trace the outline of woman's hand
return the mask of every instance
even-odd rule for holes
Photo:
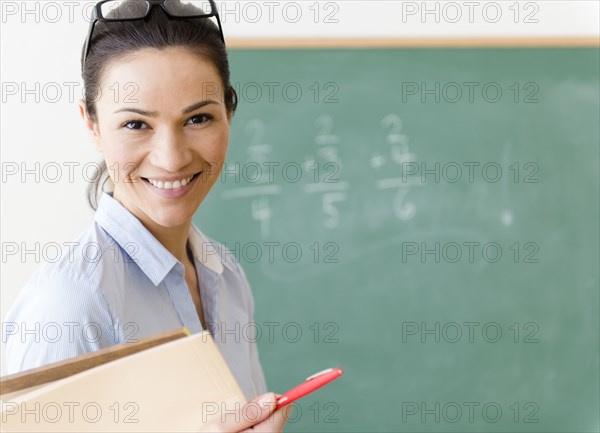
[[[277,396],[271,392],[259,396],[249,402],[234,413],[234,411],[228,412],[219,419],[202,429],[201,431],[220,433],[249,432],[262,432],[277,433],[282,432],[288,416],[290,412],[290,408],[282,408],[275,410]]]

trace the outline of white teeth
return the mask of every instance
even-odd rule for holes
[[[150,179],[148,179],[149,182],[156,187],[160,189],[177,189],[182,187],[185,186],[190,183],[193,177],[194,176],[188,177],[190,178],[174,181],[176,182],[170,182],[168,181],[163,183],[162,181],[157,181]]]

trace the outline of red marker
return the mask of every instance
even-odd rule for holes
[[[324,370],[307,378],[305,382],[290,390],[285,393],[278,398],[277,401],[276,409],[278,409],[301,398],[336,379],[343,374],[343,370],[340,368],[329,368],[331,369]]]

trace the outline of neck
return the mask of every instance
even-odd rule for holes
[[[130,208],[127,202],[119,200],[120,203],[129,210],[160,243],[178,260],[185,265],[193,262],[188,254],[187,244],[190,226],[192,222],[191,218],[179,226],[171,227],[165,227],[158,224],[142,212],[136,212]],[[115,198],[114,193],[112,198]]]
[[[185,223],[179,226],[173,227],[167,227],[161,226],[150,220],[141,220],[142,223],[163,246],[177,259],[184,265],[190,262],[187,250],[187,242],[191,221]]]

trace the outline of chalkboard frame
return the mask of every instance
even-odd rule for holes
[[[291,49],[298,49],[313,48],[317,49],[332,48],[396,48],[405,47],[424,48],[428,47],[435,48],[469,48],[482,47],[486,48],[545,47],[600,47],[600,38],[594,37],[484,37],[462,38],[371,38],[301,38],[228,38],[226,43],[229,48],[242,49],[278,49],[282,48]]]

